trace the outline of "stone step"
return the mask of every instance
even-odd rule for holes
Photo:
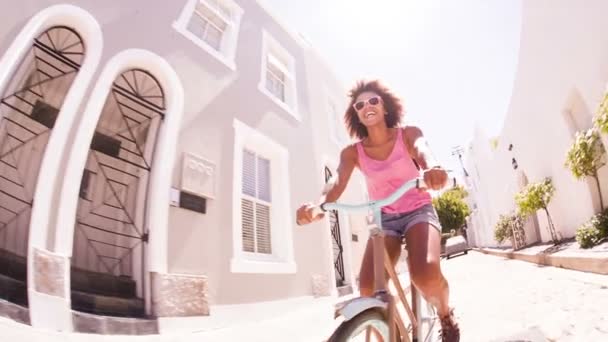
[[[17,280],[26,281],[27,277],[27,259],[24,257],[3,249],[0,249],[0,274],[4,275]]]
[[[337,292],[339,297],[345,296],[349,295],[353,293],[353,289],[352,285],[347,285],[343,286],[337,287]]]
[[[136,282],[128,276],[119,276],[80,269],[72,266],[70,275],[71,281],[71,287],[73,290],[109,296],[127,298],[131,298],[136,296]],[[0,274],[16,280],[26,282],[27,276],[27,261],[26,257],[18,255],[12,252],[0,248]]]
[[[84,292],[92,294],[96,294],[104,296],[126,298],[132,298],[136,297],[136,282],[128,276],[116,276],[108,274],[90,271],[72,267],[71,272],[71,289],[74,291]]]
[[[144,317],[145,313],[144,300],[140,298],[126,298],[107,296],[78,291],[73,290],[71,294],[72,308],[77,311],[101,315],[121,317]]]
[[[0,274],[0,298],[4,299],[13,303],[24,306],[28,306],[27,287],[25,281],[20,280],[7,276]]]
[[[104,316],[72,311],[72,319],[75,332],[82,333],[89,333],[109,335],[144,335],[159,334],[159,329],[157,320],[152,320],[136,318],[128,318]]]
[[[25,324],[30,324],[30,320],[29,309],[23,306],[18,305],[10,302],[0,298],[0,317],[4,317]]]

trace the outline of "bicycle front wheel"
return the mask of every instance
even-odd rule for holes
[[[369,341],[380,341],[389,342],[389,327],[384,314],[380,310],[371,309],[363,312],[349,320],[342,323],[334,333],[328,342],[367,341],[365,336],[369,335],[370,337]]]

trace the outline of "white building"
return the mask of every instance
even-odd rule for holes
[[[471,175],[472,200],[476,209],[471,217],[472,225],[471,233],[473,242],[479,246],[494,246],[493,229],[500,214],[506,214],[515,209],[514,194],[529,182],[538,182],[550,176],[556,188],[556,193],[548,208],[558,233],[564,238],[574,237],[577,228],[599,210],[599,198],[593,181],[577,181],[564,166],[566,153],[572,143],[576,132],[592,127],[592,118],[605,92],[608,79],[608,23],[604,15],[608,10],[608,2],[599,0],[582,3],[566,0],[553,1],[522,1],[522,24],[518,64],[508,111],[495,150],[491,145],[490,138],[477,128],[471,143],[466,152],[466,163]],[[550,240],[545,212],[538,212],[526,226],[527,243]],[[604,199],[608,198],[608,168],[604,167],[600,172],[600,180]]]
[[[327,220],[304,227],[295,226],[295,211],[301,202],[317,200],[328,174],[335,171],[340,148],[348,142],[340,117],[347,104],[347,91],[309,43],[282,24],[262,1],[206,0],[150,1],[37,0],[10,3],[3,7],[0,35],[0,315],[56,331],[146,333],[158,331],[156,322],[171,319],[180,327],[180,317],[213,315],[213,305],[248,303],[350,292],[355,282],[366,237],[364,217],[331,214]],[[342,200],[357,202],[365,198],[357,174]],[[131,317],[133,321],[113,321],[101,316]]]

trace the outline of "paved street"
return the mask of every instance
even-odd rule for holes
[[[471,252],[467,255],[444,260],[442,266],[451,284],[452,299],[462,330],[462,342],[549,341],[578,341],[591,342],[608,340],[608,277],[549,267],[540,267],[533,264]],[[115,342],[134,341],[252,341],[266,342],[275,341],[306,341],[317,342],[328,336],[333,326],[331,319],[332,298],[312,300],[308,305],[298,305],[297,310],[258,322],[255,311],[251,312],[252,319],[234,326],[190,334],[176,334],[165,336],[125,337],[51,333],[36,330],[4,320],[0,320],[0,334],[8,341],[110,341]]]
[[[470,254],[448,260],[443,263],[444,272],[451,283],[451,297],[461,324],[463,342],[516,341],[608,341],[608,276],[599,275],[548,267],[541,267],[533,264],[470,252]]]

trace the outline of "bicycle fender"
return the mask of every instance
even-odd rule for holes
[[[336,309],[336,316],[343,315],[345,322],[351,319],[360,313],[366,310],[374,308],[386,309],[388,305],[387,303],[379,299],[371,297],[361,297],[352,300],[346,303],[341,307]]]

